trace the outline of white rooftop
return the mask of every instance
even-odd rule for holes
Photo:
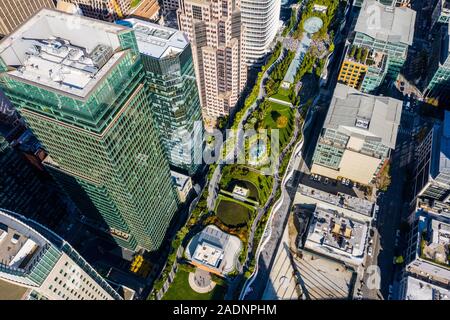
[[[346,217],[336,211],[327,209],[317,205],[308,232],[307,241],[313,242],[315,247],[325,246],[331,249],[336,253],[357,258],[363,257],[365,248],[366,238],[368,229],[366,224]]]
[[[450,300],[450,291],[446,289],[440,287],[426,282],[415,278],[410,276],[405,279],[406,283],[406,288],[403,299],[408,300]]]
[[[386,6],[375,0],[365,0],[362,5],[355,28],[355,32],[361,32],[381,41],[385,41],[393,43],[398,42],[410,45],[412,45],[414,34],[414,30],[416,15],[415,11],[406,7],[398,7]]]
[[[82,98],[86,97],[126,52],[114,52],[121,46],[117,34],[127,30],[125,27],[96,20],[47,9],[43,9],[20,27],[13,33],[3,39],[0,43],[0,58],[12,69],[6,73],[12,77],[31,84],[56,90]]]
[[[362,93],[351,87],[338,83],[336,86],[323,128],[329,128],[337,130],[344,133],[349,136],[371,137],[381,139],[382,143],[392,149],[395,148],[398,130],[400,123],[403,102],[399,100],[389,97],[377,96]]]
[[[139,51],[143,54],[156,58],[164,58],[169,56],[178,54],[184,50],[188,46],[189,42],[187,36],[181,31],[134,18],[123,20],[131,24],[132,24],[138,44]]]
[[[221,249],[213,245],[212,245],[205,241],[202,241],[202,242],[198,244],[193,256],[193,260],[194,259],[206,265],[216,268],[218,267],[221,260],[223,258],[224,250]]]

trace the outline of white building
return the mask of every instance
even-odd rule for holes
[[[446,301],[450,300],[450,291],[441,287],[437,286],[415,278],[410,276],[405,276],[407,277],[403,278],[400,284],[400,288],[399,299],[402,300],[446,300]]]
[[[241,10],[242,22],[245,28],[245,32],[243,35],[243,55],[249,67],[250,65],[261,63],[261,60],[268,51],[278,31],[281,4],[281,0],[241,0]]]
[[[18,214],[0,210],[0,279],[19,287],[26,288],[28,299],[69,300],[118,300],[123,299],[69,244],[50,230],[36,222]]]
[[[307,237],[304,246],[305,248],[318,253],[350,264],[355,266],[360,265],[363,261],[365,254],[368,231],[368,225],[361,221],[355,220],[346,216],[341,212],[329,209],[324,206],[317,205],[309,223]]]

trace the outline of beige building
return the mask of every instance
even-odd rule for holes
[[[83,15],[88,17],[95,18],[107,21],[112,21],[123,18],[130,14],[132,10],[131,6],[132,0],[58,0],[58,2],[64,2],[74,4],[82,11]]]
[[[178,15],[180,30],[186,32],[192,44],[192,49],[203,113],[206,126],[213,124],[218,117],[229,115],[236,104],[247,79],[247,69],[242,57],[242,42],[243,26],[241,22],[240,0],[181,0]]]
[[[341,84],[337,84],[325,121],[323,129],[315,150],[311,172],[334,179],[346,178],[365,185],[371,184],[390,157],[390,151],[395,148],[402,110],[402,101],[388,97],[376,96],[362,93],[348,86]]]
[[[60,300],[118,300],[123,299],[67,242],[47,228],[23,216],[8,211],[0,211],[0,273],[1,287],[8,286],[8,290],[18,292],[16,297],[11,296],[10,299],[37,299]]]
[[[9,34],[25,21],[41,9],[45,7],[50,8],[55,8],[54,0],[0,0],[0,34],[5,35]]]

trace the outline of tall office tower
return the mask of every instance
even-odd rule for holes
[[[433,11],[431,19],[432,21],[432,28],[437,24],[441,23],[448,24],[450,21],[450,1],[448,0],[437,0],[435,7]]]
[[[111,22],[124,17],[131,13],[131,6],[132,0],[58,0],[58,2],[75,4],[82,12],[85,16],[102,20]]]
[[[313,157],[311,172],[334,179],[341,177],[366,185],[371,184],[379,171],[386,163],[389,158],[391,150],[395,149],[398,128],[400,123],[402,108],[402,101],[387,97],[381,97],[364,94],[348,86],[337,84],[329,108],[320,137],[319,137]]]
[[[431,201],[437,201],[450,204],[450,116],[450,112],[446,111],[444,122],[440,124],[435,125],[417,147],[414,174],[414,196],[428,199]]]
[[[0,0],[0,35],[7,35],[10,33],[20,25],[34,14],[44,7],[51,8],[55,7],[54,0]]]
[[[427,83],[424,94],[428,99],[432,98],[438,104],[449,109],[450,105],[450,31],[449,22],[448,24],[442,26],[437,34],[435,39],[431,56],[429,60]]]
[[[408,48],[412,43],[414,35],[414,29],[416,12],[406,7],[396,7],[386,6],[374,0],[366,0],[363,4],[356,23],[352,44],[358,50],[365,50],[370,54],[361,57],[357,56],[346,56],[347,61],[353,59],[359,64],[363,65],[368,69],[367,75],[362,81],[361,88],[367,92],[375,91],[378,86],[387,78],[390,80],[397,77],[406,60]]]
[[[50,230],[37,222],[15,213],[0,209],[0,278],[18,287],[28,288],[28,299],[71,300],[121,300],[122,298],[66,241]]]
[[[82,17],[78,19],[76,25],[70,25],[74,16],[61,12],[44,9],[33,17],[0,43],[0,84],[50,155],[43,162],[70,196],[80,210],[88,218],[102,220],[104,229],[122,246],[134,250],[141,248],[152,250],[158,249],[177,207],[177,195],[171,181],[169,166],[164,154],[157,131],[154,127],[148,95],[145,89],[145,76],[133,30],[122,26]]]
[[[162,0],[162,7],[164,11],[166,11],[177,10],[179,7],[179,2],[182,0]]]
[[[213,124],[218,117],[228,115],[237,102],[246,82],[247,70],[242,54],[242,46],[243,26],[241,21],[240,0],[181,0],[178,15],[180,29],[188,35],[192,48],[198,84],[200,90],[201,102],[206,126]]]
[[[243,56],[247,64],[247,65],[260,64],[264,55],[268,52],[269,48],[274,40],[278,30],[280,18],[281,0],[241,0],[241,7],[242,23],[245,28],[245,32],[243,35]]]
[[[150,97],[152,110],[161,139],[170,163],[173,167],[181,169],[191,175],[195,173],[201,163],[202,123],[201,107],[193,63],[191,48],[187,37],[183,32],[136,19],[126,20],[134,29],[147,80],[147,87]],[[196,159],[197,154],[200,155],[200,159]],[[194,141],[201,145],[194,145]]]

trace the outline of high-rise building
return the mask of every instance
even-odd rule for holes
[[[429,60],[427,84],[425,91],[425,97],[435,99],[440,106],[448,108],[450,105],[449,98],[450,100],[450,30],[449,23],[440,27],[435,39],[431,56]]]
[[[269,49],[277,33],[279,27],[281,4],[281,0],[241,0],[241,7],[242,23],[245,27],[245,31],[243,35],[243,56],[249,66],[255,64],[259,64]]]
[[[34,221],[18,214],[0,209],[0,279],[19,287],[28,288],[28,299],[71,300],[121,300],[122,298],[74,249],[70,244],[49,229]]]
[[[103,228],[122,246],[134,250],[142,248],[149,250],[158,249],[177,208],[178,201],[176,191],[172,184],[169,167],[154,124],[147,91],[145,87],[145,76],[133,30],[122,26],[82,17],[77,18],[76,24],[71,25],[73,15],[45,9],[38,13],[0,43],[1,85],[9,98],[19,111],[49,154],[44,163],[69,195],[86,218],[101,220]]]
[[[366,0],[362,5],[356,24],[352,44],[357,48],[364,48],[370,52],[369,61],[364,61],[368,68],[375,66],[376,70],[371,71],[367,83],[362,85],[370,91],[386,78],[395,79],[406,61],[408,48],[412,43],[414,35],[414,29],[416,12],[407,7],[398,7],[386,6],[374,0]],[[369,64],[368,63],[375,60],[374,56],[379,56],[382,60],[382,55],[386,55],[385,65]]]
[[[432,21],[432,29],[436,23],[441,23],[448,24],[450,21],[450,1],[446,0],[437,0],[435,7],[433,11],[431,19]]]
[[[416,213],[416,217],[410,228],[406,238],[408,239],[405,251],[404,262],[405,260],[405,273],[432,284],[450,289],[450,262],[449,258],[450,240],[450,217],[443,215],[435,214],[419,208]]]
[[[13,0],[0,0],[0,35],[6,35],[10,33],[14,30],[20,25],[34,14],[44,7],[51,8],[55,7],[54,0],[19,0],[21,1]]]
[[[99,19],[112,22],[118,19],[121,19],[130,14],[131,10],[132,10],[131,6],[132,0],[57,0],[60,2],[70,3],[75,5],[81,10],[82,14],[88,17]]]
[[[193,62],[191,48],[187,37],[183,32],[136,19],[129,19],[125,21],[130,24],[135,31],[138,45],[147,79],[147,87],[150,97],[152,110],[160,136],[171,166],[181,169],[190,175],[196,172],[201,162],[202,127],[202,118],[200,101]],[[195,146],[193,141],[197,141],[201,145]],[[195,159],[198,153],[200,159]]]
[[[178,15],[180,29],[187,34],[192,46],[194,61],[201,100],[203,116],[208,127],[219,117],[229,115],[237,102],[246,82],[247,70],[242,53],[242,47],[243,27],[241,19],[240,0],[181,0]]]
[[[402,108],[402,101],[387,97],[381,97],[364,94],[348,86],[337,84],[328,111],[326,119],[313,156],[313,161],[311,172],[334,179],[341,177],[366,185],[372,183],[377,174],[386,163],[389,158],[391,150],[395,148],[398,128],[400,123]]]
[[[435,124],[417,147],[414,174],[414,193],[415,197],[421,197],[445,203],[450,203],[450,159],[449,155],[450,149],[450,112],[445,112],[445,121],[441,124]]]

